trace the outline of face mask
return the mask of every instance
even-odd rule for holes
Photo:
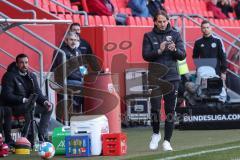
[[[77,41],[76,43],[76,47],[77,49],[80,45],[80,41]]]

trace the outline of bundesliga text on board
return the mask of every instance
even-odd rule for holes
[[[186,122],[197,122],[212,121],[225,121],[240,120],[240,114],[218,114],[216,115],[196,115],[188,116],[184,116],[183,121]]]

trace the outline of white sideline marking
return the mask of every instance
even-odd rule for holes
[[[202,151],[198,152],[191,153],[187,154],[178,155],[170,157],[157,159],[155,160],[173,160],[175,159],[189,157],[199,155],[209,153],[222,151],[229,150],[237,148],[240,148],[240,145],[237,146],[227,147],[217,149],[207,150]]]

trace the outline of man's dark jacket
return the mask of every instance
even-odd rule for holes
[[[197,40],[194,45],[193,53],[192,57],[193,59],[198,58],[214,58],[217,60],[216,71],[216,72],[219,76],[221,72],[225,72],[227,68],[227,64],[225,50],[224,46],[222,42],[218,37],[212,35],[209,37],[203,37]]]
[[[182,39],[179,32],[174,29],[168,23],[166,30],[162,31],[160,30],[155,26],[151,32],[145,33],[143,41],[142,52],[144,60],[151,62],[158,63],[167,66],[169,69],[168,73],[162,78],[162,79],[170,81],[176,81],[180,80],[180,77],[177,70],[177,60],[181,60],[185,59],[186,55]],[[160,44],[170,38],[175,44],[176,46],[177,51],[172,51],[165,49],[159,56],[158,52],[158,49],[160,49]],[[153,70],[153,69],[150,62],[149,67],[149,71]]]
[[[5,104],[9,106],[13,106],[22,105],[23,103],[23,98],[29,98],[30,94],[33,93],[39,94],[36,102],[41,105],[43,105],[44,101],[48,99],[44,96],[43,96],[42,92],[39,87],[36,76],[31,72],[29,71],[26,76],[28,77],[24,78],[20,74],[15,62],[12,62],[8,67],[7,71],[4,75],[2,79],[2,85],[1,98]]]
[[[83,77],[79,70],[79,66],[83,65],[90,69],[94,71],[98,71],[102,68],[101,67],[99,64],[99,62],[96,57],[92,54],[92,50],[90,46],[85,40],[81,39],[80,45],[78,48],[72,49],[65,43],[64,42],[61,48],[65,53],[67,62],[66,61],[67,75],[67,80],[74,80],[81,81],[81,80]],[[61,84],[63,80],[62,77],[62,65],[63,63],[62,56],[59,52],[55,60],[51,69],[51,71],[53,71],[55,75],[55,81]],[[56,53],[56,50],[53,57],[55,57]],[[78,57],[77,55],[78,53]]]

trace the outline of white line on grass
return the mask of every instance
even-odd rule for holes
[[[240,148],[240,145],[237,146],[227,147],[217,149],[207,150],[197,152],[186,154],[178,155],[170,157],[157,159],[155,160],[172,160],[180,158],[184,158],[198,155],[209,153],[222,151],[229,150],[233,149]]]

